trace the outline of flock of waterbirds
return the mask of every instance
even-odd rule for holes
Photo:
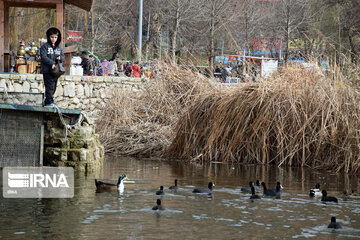
[[[260,180],[256,180],[255,186],[251,180],[249,183],[249,185],[241,188],[241,192],[251,194],[250,198],[251,200],[262,199],[256,192],[261,192],[261,186],[263,190],[263,196],[273,197],[280,198],[283,188],[279,181],[276,183],[276,187],[273,189],[268,189],[264,181],[260,183]],[[128,180],[128,178],[125,174],[121,174],[118,179],[117,184],[109,183],[102,182],[95,179],[95,183],[96,189],[99,192],[117,190],[120,192],[124,192],[124,181]],[[310,197],[321,197],[321,202],[333,202],[337,203],[338,199],[335,197],[327,195],[326,189],[320,190],[320,185],[318,182],[313,189],[310,189],[309,194]],[[203,194],[212,194],[215,185],[213,182],[209,182],[207,187],[202,187],[194,188],[192,192],[196,194],[200,193]],[[358,194],[353,191],[350,193],[344,190],[344,199],[360,199],[360,194]],[[338,229],[342,226],[336,222],[336,217],[332,216],[330,224],[329,223],[328,228]],[[161,199],[157,199],[156,204],[151,210],[158,211],[165,210],[165,208],[162,204]],[[174,191],[178,190],[178,179],[175,179],[174,184],[167,189]],[[165,195],[164,186],[160,186],[159,190],[154,193],[157,195]]]

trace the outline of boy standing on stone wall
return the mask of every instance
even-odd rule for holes
[[[55,107],[54,102],[54,98],[53,98],[56,88],[58,78],[54,77],[51,73],[51,69],[55,69],[55,64],[59,61],[60,63],[64,62],[65,57],[64,56],[62,48],[59,46],[61,41],[61,34],[58,28],[49,28],[46,33],[47,37],[47,43],[41,46],[40,50],[41,60],[41,68],[43,73],[43,77],[45,88],[45,107]]]

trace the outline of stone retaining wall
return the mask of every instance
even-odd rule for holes
[[[44,159],[44,164],[49,166],[71,166],[78,170],[85,172],[91,172],[101,167],[104,159],[104,148],[99,141],[99,137],[95,132],[95,123],[88,117],[95,118],[99,117],[97,113],[105,106],[107,100],[111,98],[115,89],[127,88],[131,91],[138,91],[143,80],[134,78],[120,77],[69,76],[61,76],[58,81],[55,97],[55,103],[59,108],[76,109],[82,110],[85,114],[81,116],[89,116],[71,131],[68,136],[64,136],[64,128],[57,115],[45,114]],[[21,105],[42,106],[42,94],[44,91],[43,76],[32,74],[0,74],[0,103]],[[70,124],[70,119],[66,119],[66,124]]]
[[[44,147],[44,165],[49,166],[54,166],[73,167],[74,169],[85,173],[97,171],[102,168],[104,157],[104,149],[99,140],[99,136],[95,132],[95,124],[85,115],[87,114],[82,115],[81,121],[74,128],[69,131],[67,136],[64,136],[64,128],[58,116],[53,114],[46,114],[44,118],[45,120]],[[65,123],[70,125],[70,118],[64,119]]]
[[[107,100],[112,97],[112,93],[114,89],[125,88],[135,91],[139,91],[139,85],[142,84],[142,80],[136,78],[100,76],[74,76],[66,75],[59,78],[55,95],[55,104],[61,108],[78,109],[83,110],[90,113],[104,107]],[[7,92],[40,93],[44,93],[43,76],[38,74],[0,74],[0,96]],[[22,101],[16,99],[8,100],[9,104],[21,104]]]

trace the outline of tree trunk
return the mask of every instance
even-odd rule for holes
[[[91,44],[91,52],[94,53],[95,47],[95,34],[94,19],[95,21],[94,6],[91,10],[91,33],[92,37]],[[94,1],[93,5],[94,3],[95,5],[95,0]]]
[[[290,23],[289,25],[290,17],[290,7],[288,4],[286,7],[286,22],[285,31],[285,41],[286,45],[285,46],[285,50],[284,59],[285,63],[287,63],[289,52],[289,43],[290,27]]]
[[[247,51],[247,55],[250,55],[249,46],[248,32],[249,28],[248,30],[248,25],[249,21],[247,11],[245,14],[245,45],[244,47]]]
[[[161,33],[160,35],[161,26],[159,22],[159,12],[157,11],[155,11],[153,16],[152,19],[151,30],[152,34],[150,34],[150,37],[152,44],[153,55],[154,59],[158,59],[160,55],[160,43]]]
[[[180,24],[180,4],[179,0],[177,0],[176,13],[176,15],[174,23],[174,28],[172,32],[171,47],[171,60],[172,64],[175,64],[176,62],[176,53],[177,37],[178,31]]]
[[[212,1],[211,11],[210,16],[210,22],[209,41],[209,58],[208,56],[209,70],[211,72],[213,72],[214,58],[214,45],[215,27],[215,1]]]

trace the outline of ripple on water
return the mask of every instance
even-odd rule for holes
[[[318,235],[316,234],[322,234],[326,235],[335,233],[339,234],[336,236],[340,237],[357,238],[359,238],[360,229],[358,229],[342,226],[342,228],[340,229],[330,229],[325,225],[319,225],[321,226],[316,226],[312,228],[303,228],[301,234],[297,235],[295,235],[291,238],[309,237],[313,237]],[[344,222],[341,220],[339,220],[339,222]]]
[[[270,211],[274,211],[279,212],[284,211],[282,208],[278,207],[268,207],[270,208],[266,208],[265,210]]]
[[[287,200],[286,201],[286,202],[290,203],[303,204],[301,205],[307,204],[314,201],[310,200],[312,199],[297,198],[291,198]]]
[[[219,218],[215,218],[216,221],[224,221],[233,222],[234,220],[233,219]]]
[[[155,211],[151,209],[153,208],[143,208],[139,209],[129,211],[131,212],[142,212],[151,213],[151,214],[156,212],[157,213],[169,214],[174,213],[183,213],[183,211],[179,210],[169,209],[165,208],[165,210],[157,210]]]
[[[225,188],[221,188],[220,189],[216,189],[212,190],[215,192],[219,192],[226,193],[234,195],[239,195],[241,193],[240,190],[241,189],[235,189]]]
[[[100,210],[95,210],[92,212],[97,213],[125,213],[129,212],[125,210],[111,209],[98,209]]]
[[[103,215],[93,215],[88,217],[84,220],[79,222],[82,223],[88,224],[93,222],[93,221],[101,218],[105,216]]]
[[[237,224],[232,224],[228,226],[235,227],[239,227],[244,226],[244,225],[240,223],[235,223]]]
[[[358,214],[360,214],[360,208],[356,208],[351,211],[352,212]]]
[[[339,237],[350,238],[358,239],[360,237],[358,235],[354,235],[344,234],[338,234]]]
[[[251,222],[254,224],[260,226],[264,226],[266,224],[257,222]]]
[[[211,217],[210,217],[206,214],[197,215],[193,214],[192,217],[197,220],[206,219],[211,219]]]
[[[302,230],[301,234],[297,235],[295,235],[291,238],[296,238],[303,237],[307,238],[312,237],[316,237],[318,233],[319,233],[326,230],[327,228],[328,227],[323,225],[321,226],[316,226],[312,228],[302,228]]]

